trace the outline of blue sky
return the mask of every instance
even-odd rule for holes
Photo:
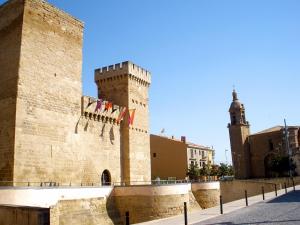
[[[216,162],[225,161],[225,149],[230,149],[227,125],[229,121],[228,109],[232,99],[231,94],[234,84],[239,95],[239,99],[245,104],[247,118],[251,125],[251,133],[283,123],[285,117],[289,125],[300,125],[299,89],[300,77],[300,0],[228,0],[224,1],[218,0],[115,0],[103,1],[96,0],[76,1],[49,0],[49,2],[85,22],[83,57],[83,94],[96,96],[96,87],[93,80],[93,72],[95,68],[129,60],[151,71],[153,76],[150,93],[151,133],[158,134],[164,127],[167,135],[186,136],[188,140],[196,143],[214,147],[216,151]]]

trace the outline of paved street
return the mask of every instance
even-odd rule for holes
[[[300,186],[296,186],[296,192],[293,191],[293,188],[288,188],[288,194],[285,194],[284,189],[278,190],[278,196],[276,199],[274,192],[267,193],[265,194],[266,200],[262,202],[262,197],[261,195],[250,197],[248,198],[249,206],[245,207],[245,200],[243,199],[227,203],[223,205],[224,210],[224,214],[220,216],[220,207],[218,206],[211,208],[194,212],[188,213],[188,225],[214,225],[218,224],[227,225],[237,225],[256,224],[267,225],[271,224],[282,225],[300,225]],[[184,224],[183,214],[178,216],[140,223],[140,225],[180,225]]]
[[[226,225],[224,224],[233,225],[255,224],[270,225],[293,225],[300,224],[300,190],[295,192],[291,192],[286,195],[283,195],[275,199],[268,201],[255,204],[249,207],[243,208],[239,210],[211,219],[197,223],[193,223],[196,225],[214,225],[219,224]]]

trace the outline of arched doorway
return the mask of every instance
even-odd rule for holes
[[[101,176],[101,182],[102,186],[109,185],[111,185],[111,176],[109,171],[108,170],[104,170]]]

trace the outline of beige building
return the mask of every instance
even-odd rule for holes
[[[270,162],[275,155],[288,155],[287,144],[288,142],[291,152],[291,156],[294,162],[297,166],[296,172],[300,175],[300,150],[299,146],[300,140],[300,126],[287,126],[288,138],[286,139],[284,126],[276,126],[254,134],[250,134],[250,126],[248,121],[246,121],[245,108],[243,104],[238,100],[237,93],[233,90],[233,100],[229,110],[231,122],[228,124],[231,146],[232,159],[235,173],[235,177],[240,179],[251,178],[268,177],[272,176],[269,166]]]
[[[212,165],[214,162],[214,149],[209,147],[199,145],[188,142],[187,143],[187,151],[188,165],[194,164],[195,166],[196,162],[199,168],[203,168],[204,165]]]
[[[40,0],[11,0],[0,6],[0,143],[0,180],[1,184],[21,185],[28,182],[40,184],[46,184],[52,182],[63,184],[74,183],[81,184],[105,182],[148,182],[151,178],[150,155],[148,91],[151,81],[151,74],[146,70],[131,62],[124,62],[95,70],[95,80],[98,90],[99,99],[82,95],[82,53],[83,23],[49,4]],[[134,122],[130,123],[130,115],[134,117]]]
[[[197,162],[200,169],[206,164],[213,164],[214,150],[210,148],[194,144],[186,141],[186,137],[182,136],[180,140],[178,140],[173,137],[169,138],[164,136],[150,134],[150,138],[151,160],[151,169],[152,179],[156,179],[158,177],[163,180],[168,179],[174,179],[181,180],[186,178],[189,166]]]

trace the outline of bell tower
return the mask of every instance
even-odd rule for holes
[[[151,180],[150,146],[149,125],[149,108],[148,104],[149,100],[148,93],[151,80],[151,76],[150,72],[131,62],[127,61],[121,63],[98,69],[95,72],[95,81],[98,87],[98,97],[102,99],[110,101],[122,107],[126,107],[126,115],[121,123],[120,129],[121,137],[121,179],[123,183],[130,184],[142,184]]]
[[[233,165],[235,173],[235,177],[238,179],[245,179],[250,177],[250,152],[248,141],[248,137],[250,134],[250,126],[245,116],[245,110],[244,106],[238,99],[237,93],[233,89],[232,95],[233,99],[231,105],[229,109],[230,117],[230,122],[228,125],[229,133],[230,137],[231,149]]]

